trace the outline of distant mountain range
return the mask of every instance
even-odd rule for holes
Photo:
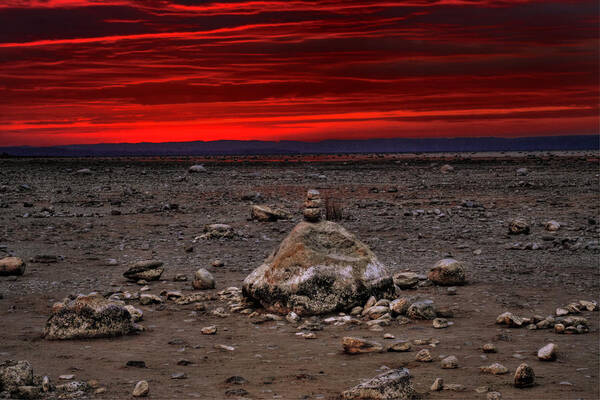
[[[152,143],[110,143],[40,147],[22,146],[0,147],[0,157],[83,157],[98,156],[102,157],[119,156],[187,156],[210,155],[254,155],[277,154],[324,154],[347,153],[405,153],[428,152],[470,152],[515,151],[586,150],[600,150],[600,135],[579,135],[575,136],[562,136],[503,138],[496,137],[411,139],[401,138],[353,140],[326,140],[318,142],[286,141],[242,141],[232,140]]]

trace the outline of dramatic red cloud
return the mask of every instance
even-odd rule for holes
[[[355,1],[228,1],[152,0],[4,0],[0,5],[0,145],[48,145],[74,143],[248,139],[290,139],[315,140],[334,138],[483,136],[515,136],[597,134],[599,125],[599,8],[596,1],[470,0]]]

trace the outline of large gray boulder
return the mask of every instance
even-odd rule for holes
[[[394,287],[392,278],[370,249],[342,227],[334,222],[323,221],[318,223],[302,222],[298,224],[267,259],[244,280],[242,290],[246,297],[259,303],[268,311],[283,314],[293,311],[300,315],[324,314],[341,310],[348,310],[355,306],[364,304],[371,295],[380,298],[394,295]]]
[[[53,307],[52,313],[46,323],[43,336],[49,340],[62,339],[97,338],[125,335],[135,330],[130,313],[123,304],[108,300],[98,294],[91,294],[87,296],[80,296],[75,299],[61,303],[56,303]]]
[[[412,385],[410,379],[410,374],[409,370],[405,368],[389,370],[388,371],[358,385],[342,393],[342,398],[346,400],[411,400],[419,398]]]

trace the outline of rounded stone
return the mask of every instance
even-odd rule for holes
[[[433,359],[430,352],[426,349],[422,349],[416,354],[415,359],[416,361],[423,362],[429,362],[433,361]]]
[[[441,360],[441,368],[444,369],[454,369],[458,368],[458,360],[456,356],[449,356]]]
[[[443,259],[437,262],[428,274],[428,279],[437,285],[448,286],[464,285],[466,282],[465,268],[461,263],[456,260],[451,258]]]
[[[553,343],[549,343],[538,350],[537,356],[539,360],[546,361],[552,361],[556,360],[557,356],[557,352],[558,346]]]
[[[529,234],[530,232],[530,226],[527,221],[521,218],[516,218],[509,222],[509,234]]]
[[[145,397],[148,395],[149,391],[149,385],[147,381],[143,380],[138,382],[137,382],[133,390],[132,395],[134,397]]]
[[[194,281],[192,283],[194,289],[198,290],[215,289],[215,281],[213,276],[210,272],[203,268],[197,270],[194,277]]]

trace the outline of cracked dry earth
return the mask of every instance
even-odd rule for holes
[[[408,367],[416,390],[428,399],[486,399],[474,389],[482,387],[501,392],[504,399],[597,399],[599,395],[599,312],[581,312],[590,323],[590,333],[566,335],[545,330],[512,329],[494,324],[497,316],[506,310],[523,317],[553,315],[556,308],[578,300],[599,300],[599,158],[596,152],[567,153],[355,156],[271,159],[264,157],[73,159],[0,159],[0,257],[15,255],[28,262],[23,277],[0,277],[0,359],[29,360],[36,374],[49,376],[56,383],[59,375],[72,374],[79,380],[97,379],[106,393],[87,392],[87,398],[129,398],[137,380],[148,380],[151,398],[338,399],[341,392],[390,368]],[[298,327],[283,320],[255,324],[244,314],[216,317],[210,311],[228,304],[216,295],[219,290],[240,285],[301,219],[302,200],[308,188],[317,188],[324,197],[337,197],[343,205],[344,218],[340,223],[368,245],[392,273],[407,270],[426,274],[436,261],[450,254],[466,265],[468,283],[451,296],[445,287],[428,286],[405,291],[454,310],[453,326],[434,330],[430,321],[412,321],[404,326],[393,322],[382,331],[372,331],[365,325],[325,325],[312,341],[296,335]],[[47,341],[40,336],[53,304],[73,293],[139,291],[141,286],[126,281],[122,274],[135,260],[156,259],[164,262],[163,280],[149,283],[149,293],[158,294],[165,289],[193,293],[191,282],[195,270],[206,267],[215,277],[217,288],[207,291],[206,311],[197,311],[195,304],[134,305],[144,311],[145,333],[109,339]],[[361,337],[387,345],[386,333],[405,340],[435,338],[438,346],[413,345],[411,352],[344,355],[341,343],[343,336]],[[292,212],[292,221],[250,222],[250,204],[267,204]],[[228,223],[243,236],[232,240],[196,240],[206,223]],[[513,372],[524,361],[535,370],[537,385],[524,390],[512,386]],[[530,235],[508,235],[508,222],[521,216],[532,226]],[[557,361],[538,362],[536,351],[551,341],[559,346]],[[465,386],[465,392],[429,391],[435,378]],[[511,373],[498,376],[479,373],[479,367],[496,362],[505,365]],[[428,363],[415,362],[416,352],[428,347],[435,361]],[[441,358],[456,355],[459,368],[440,369]],[[203,162],[208,172],[187,174],[188,166]],[[561,228],[552,234],[543,228],[547,220],[559,221]],[[483,354],[481,345],[494,342],[499,353]],[[217,335],[201,335],[201,328],[216,324]],[[129,360],[144,360],[146,368],[127,367]],[[229,376],[243,376],[247,383],[225,383]],[[455,169],[443,175],[439,169],[446,162]],[[175,274],[186,274],[188,282],[174,282]],[[38,260],[55,262],[31,262],[39,255],[57,256]],[[186,379],[171,379],[175,373],[185,373]],[[234,347],[233,351],[215,348],[219,344]],[[81,168],[90,168],[92,174],[77,174]],[[224,266],[211,266],[214,259],[223,260]],[[191,365],[177,365],[180,359],[191,361]],[[519,167],[528,169],[524,175],[516,174]]]

